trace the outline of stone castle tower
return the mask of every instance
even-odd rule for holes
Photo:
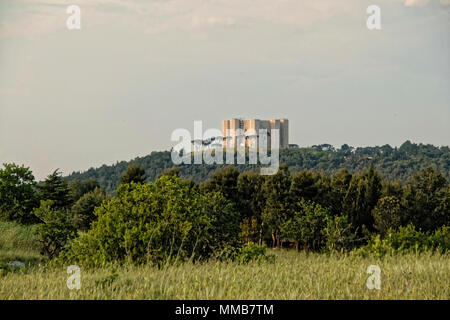
[[[268,148],[270,148],[271,140],[270,138],[272,129],[279,129],[279,144],[280,148],[285,148],[289,146],[289,124],[288,119],[280,119],[266,120],[254,119],[246,120],[234,118],[230,120],[224,120],[222,124],[222,129],[223,141],[222,143],[223,147],[237,147],[238,138],[236,132],[237,129],[241,129],[245,134],[245,147],[257,147],[259,131],[261,129],[266,129],[269,134],[268,141]]]

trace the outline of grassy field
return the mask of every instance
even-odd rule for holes
[[[134,266],[130,265],[91,270],[81,267],[81,290],[69,290],[65,284],[69,275],[64,268],[48,268],[39,253],[36,238],[33,234],[33,228],[0,221],[0,267],[0,299],[449,299],[450,256],[429,253],[402,255],[387,257],[381,260],[340,255],[308,254],[301,252],[282,250],[270,250],[276,257],[275,262],[252,263],[241,265],[236,263],[212,262],[197,264],[188,263],[178,266],[170,266],[160,269],[149,266]],[[369,290],[366,286],[366,281],[369,276],[366,272],[368,265],[378,265],[381,269],[381,290]],[[9,261],[18,260],[26,263],[26,267],[13,271],[5,269]]]
[[[34,231],[37,226],[25,226],[10,222],[6,222],[0,221],[0,266],[16,260],[21,261],[29,265],[35,265],[43,261],[42,257],[39,252],[38,241]]]
[[[178,266],[170,266],[161,270],[148,266],[126,266],[85,271],[81,265],[81,290],[69,290],[66,286],[66,281],[69,276],[63,268],[58,269],[35,266],[23,269],[18,272],[10,272],[0,277],[0,299],[450,299],[449,281],[450,275],[450,261],[448,256],[428,254],[389,257],[379,260],[319,254],[308,254],[291,251],[273,251],[277,258],[274,263],[252,263],[245,265],[230,263],[220,263],[186,264]],[[369,276],[366,272],[367,266],[377,264],[381,269],[381,290],[369,290],[366,286],[366,281]]]

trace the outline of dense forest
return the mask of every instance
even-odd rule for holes
[[[108,195],[95,179],[66,181],[58,170],[49,175],[44,182],[37,184],[29,168],[6,163],[0,171],[0,219],[25,225],[35,225],[42,254],[56,263],[80,263],[84,266],[101,266],[109,263],[124,262],[149,263],[160,266],[170,262],[205,260],[211,259],[248,261],[253,258],[270,259],[265,254],[266,245],[276,248],[291,246],[312,252],[353,252],[378,256],[390,253],[427,250],[445,252],[450,248],[450,183],[440,172],[431,167],[416,171],[405,184],[385,179],[371,165],[366,169],[352,173],[344,168],[333,174],[306,170],[293,173],[283,164],[275,175],[263,175],[250,171],[242,173],[232,166],[216,170],[210,178],[200,183],[180,177],[180,168],[172,168],[165,171],[153,182],[146,182],[146,170],[132,163],[120,177],[120,183],[114,195]]]
[[[303,170],[310,170],[327,174],[333,174],[343,167],[352,173],[361,171],[373,164],[375,169],[387,180],[405,183],[416,173],[420,170],[428,167],[432,167],[441,173],[446,179],[450,181],[450,150],[448,146],[437,147],[432,145],[418,144],[407,141],[399,147],[392,147],[388,145],[372,147],[351,147],[345,144],[338,149],[328,144],[316,145],[311,147],[282,149],[280,153],[280,163],[286,164],[291,172],[299,172]],[[145,170],[146,182],[155,181],[158,176],[173,166],[169,150],[161,152],[152,152],[149,156],[139,157],[130,161],[122,161],[112,165],[104,165],[98,168],[91,168],[84,172],[74,172],[67,177],[67,181],[95,179],[109,194],[113,194],[120,183],[120,178],[132,162]],[[181,178],[189,178],[198,183],[209,179],[217,169],[225,168],[225,165],[203,165],[183,165],[179,166]],[[255,171],[256,165],[236,165],[238,172]]]

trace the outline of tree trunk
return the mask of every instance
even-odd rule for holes
[[[275,239],[275,235],[273,231],[272,234],[272,248],[275,248],[276,240]]]
[[[277,230],[276,236],[277,244],[277,248],[280,248],[280,237],[278,232]]]
[[[262,246],[262,241],[263,227],[263,223],[264,225],[263,221],[260,225],[259,240],[259,245]]]

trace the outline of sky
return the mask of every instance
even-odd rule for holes
[[[0,163],[13,162],[30,167],[38,181],[58,168],[65,174],[146,155],[154,151],[168,150],[178,143],[170,140],[174,129],[185,128],[193,133],[194,121],[203,120],[203,129],[220,128],[222,120],[235,117],[267,119],[289,118],[290,142],[303,146],[328,143],[338,147],[345,143],[353,146],[400,145],[405,141],[448,146],[450,141],[450,0],[145,0],[0,0]],[[68,30],[66,8],[73,3],[81,8],[81,30]],[[366,25],[368,5],[378,5],[381,10],[381,30],[369,30]]]

